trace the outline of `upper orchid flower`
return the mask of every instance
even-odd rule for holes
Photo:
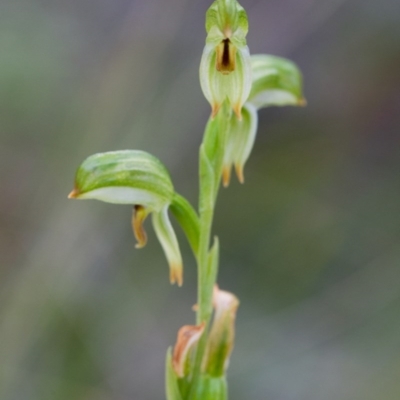
[[[209,9],[206,16],[206,28],[207,34],[206,45],[204,49],[200,67],[200,81],[203,92],[212,107],[212,117],[215,117],[224,101],[228,99],[231,107],[240,121],[241,117],[241,110],[250,93],[252,78],[250,55],[246,42],[246,37],[248,30],[248,21],[246,12],[236,0],[216,0]]]

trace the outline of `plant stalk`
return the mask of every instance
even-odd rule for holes
[[[231,115],[231,111],[227,100],[223,105],[219,113],[216,118],[218,128],[215,146],[217,150],[211,154],[212,159],[208,158],[213,170],[213,185],[212,196],[208,196],[210,191],[209,182],[206,177],[202,172],[202,167],[200,164],[200,171],[199,175],[200,179],[199,206],[200,229],[198,253],[197,259],[198,277],[197,325],[206,322],[206,328],[204,333],[198,344],[196,352],[192,383],[189,399],[194,398],[198,379],[201,372],[201,366],[206,346],[207,338],[207,329],[209,325],[213,308],[212,300],[213,294],[213,289],[216,283],[218,273],[219,259],[214,263],[210,262],[210,244],[214,213],[215,206],[220,185],[223,164],[224,152],[226,145],[229,120]],[[208,140],[206,131],[200,151],[200,161],[202,156],[202,151],[205,147],[205,141]],[[209,202],[205,199],[209,197]]]

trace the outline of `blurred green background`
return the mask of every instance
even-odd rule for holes
[[[197,153],[209,109],[198,83],[198,68],[205,38],[204,15],[210,0],[3,0],[0,4],[0,348],[0,400],[151,400],[164,398],[164,357],[167,347],[174,343],[178,327],[195,321],[191,307],[195,302],[196,280],[195,264],[183,235],[179,235],[185,262],[185,284],[182,289],[169,286],[167,264],[149,224],[149,245],[137,252],[130,226],[131,207],[67,200],[76,168],[85,157],[99,151],[134,148],[152,152],[168,166],[178,190],[196,204],[197,190]],[[237,294],[242,303],[238,313],[236,346],[229,371],[230,400],[398,400],[400,396],[400,6],[399,0],[242,0],[251,24],[248,42],[252,53],[269,53],[294,59],[304,73],[307,108],[272,108],[261,111],[256,147],[245,170],[246,186],[234,182],[219,197],[215,229],[222,242],[220,286]]]

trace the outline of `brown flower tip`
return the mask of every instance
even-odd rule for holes
[[[132,219],[132,227],[134,235],[138,243],[134,246],[139,249],[144,247],[147,243],[147,235],[143,226],[145,220],[149,213],[144,207],[136,204],[133,208]]]
[[[224,187],[226,188],[228,187],[230,183],[231,171],[231,167],[230,165],[226,165],[223,167],[222,176],[222,182]]]
[[[237,119],[240,121],[242,121],[242,104],[240,103],[238,103],[233,106],[233,110],[236,115]]]
[[[217,314],[226,313],[231,313],[231,315],[235,317],[237,309],[239,305],[239,301],[237,297],[233,294],[229,292],[225,291],[219,289],[218,285],[215,285],[213,292],[213,303],[215,310]],[[216,320],[218,316],[216,314],[215,318]]]
[[[235,168],[236,174],[238,179],[241,184],[244,184],[244,178],[243,165],[237,164],[235,164]]]
[[[211,118],[214,119],[218,113],[221,107],[221,104],[219,103],[214,103],[212,106],[212,111]]]
[[[185,368],[188,358],[190,351],[197,343],[201,337],[204,331],[205,324],[204,322],[200,325],[188,325],[184,326],[178,331],[177,340],[174,348],[172,361],[173,367],[178,377],[182,378],[185,374]]]
[[[69,199],[76,199],[79,195],[80,193],[78,189],[75,188],[69,193],[68,198]]]
[[[307,106],[307,100],[305,98],[301,98],[298,102],[298,105],[303,107]]]
[[[170,283],[173,284],[177,283],[179,287],[181,287],[183,283],[183,268],[182,264],[171,264],[170,267]]]

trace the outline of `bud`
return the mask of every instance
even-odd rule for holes
[[[249,95],[251,88],[251,65],[249,49],[246,44],[246,37],[248,30],[248,21],[246,12],[236,0],[216,0],[206,13],[206,28],[207,34],[206,45],[204,49],[200,66],[200,81],[203,92],[212,107],[212,117],[214,118],[225,100],[228,99],[231,107],[240,120],[242,107]]]
[[[234,342],[235,321],[237,309],[239,305],[238,299],[231,293],[221,290],[216,286],[214,290],[213,300],[214,304],[215,312],[213,324],[208,339],[206,354],[203,366],[203,371],[206,375],[217,378],[224,376],[229,363],[229,358],[233,348]]]
[[[145,246],[147,241],[147,236],[143,226],[144,221],[149,214],[153,212],[153,226],[165,253],[170,266],[170,279],[171,283],[177,282],[179,286],[182,284],[183,266],[178,242],[168,216],[168,209],[175,196],[173,185],[167,170],[159,160],[146,152],[133,150],[125,150],[96,154],[89,157],[81,164],[76,174],[74,188],[68,197],[76,199],[94,199],[115,204],[129,204],[133,205],[132,225],[133,231],[138,242],[136,247],[141,248]],[[183,213],[188,207],[185,202],[182,211]]]
[[[201,324],[196,326],[188,325],[182,327],[179,331],[177,337],[177,341],[174,348],[172,360],[173,367],[177,376],[180,378],[182,378],[187,375],[188,369],[187,367],[191,350],[193,349],[200,339],[204,331],[205,325],[204,322]]]

